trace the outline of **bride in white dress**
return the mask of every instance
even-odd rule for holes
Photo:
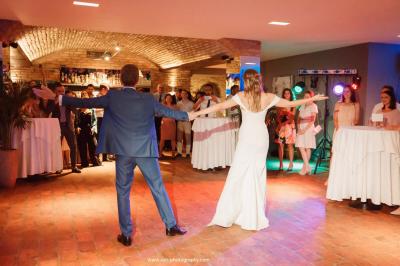
[[[295,101],[288,101],[280,98],[273,94],[263,92],[260,76],[255,70],[247,70],[244,74],[244,82],[245,86],[244,91],[237,94],[231,99],[203,110],[194,113],[194,117],[226,109],[238,105],[240,106],[242,114],[242,124],[239,131],[239,138],[234,157],[228,176],[216,208],[216,212],[210,224],[208,225],[218,225],[224,227],[229,227],[235,224],[246,230],[260,230],[266,228],[269,224],[265,214],[266,190],[266,159],[269,146],[269,139],[268,132],[265,122],[265,117],[268,109],[275,105],[279,107],[293,107],[313,101],[323,100],[327,98],[321,95],[317,95],[312,98]]]

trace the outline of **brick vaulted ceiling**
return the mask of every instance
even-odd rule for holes
[[[146,68],[157,68],[166,69],[208,60],[225,55],[233,55],[235,52],[232,48],[226,45],[226,40],[214,40],[190,38],[170,37],[136,34],[116,33],[57,28],[53,27],[41,27],[25,26],[22,34],[18,40],[19,45],[31,62],[36,63],[44,63],[49,60],[54,60],[58,53],[65,51],[80,51],[84,50],[97,51],[109,51],[113,52],[116,45],[120,46],[122,50],[118,57],[134,57],[145,65]]]

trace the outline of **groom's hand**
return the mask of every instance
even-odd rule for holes
[[[43,99],[47,99],[54,100],[56,99],[56,94],[51,90],[47,87],[43,86],[42,85],[40,89],[36,88],[34,88],[32,89],[35,95]]]

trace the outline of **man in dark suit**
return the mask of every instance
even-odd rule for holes
[[[61,135],[61,141],[64,136],[67,142],[70,149],[70,155],[72,171],[74,173],[82,173],[76,166],[76,140],[74,122],[76,113],[75,109],[70,106],[60,106],[53,100],[51,100],[47,103],[46,112],[51,113],[53,118],[58,118],[60,123]],[[55,92],[56,96],[63,95],[65,94],[65,87],[60,83],[56,84]]]
[[[166,191],[160,173],[158,161],[158,149],[154,119],[156,115],[169,117],[179,120],[189,120],[189,113],[169,109],[161,104],[150,94],[137,92],[135,88],[139,78],[139,69],[134,65],[125,65],[121,71],[121,81],[124,86],[121,91],[110,91],[104,96],[87,99],[81,99],[59,96],[58,101],[63,106],[69,106],[95,108],[104,108],[105,112],[101,128],[97,153],[109,153],[116,154],[116,181],[119,221],[121,233],[118,237],[118,241],[127,246],[131,245],[132,223],[130,209],[130,192],[133,179],[134,168],[138,166],[150,188],[162,219],[166,227],[167,236],[182,235],[187,232],[178,226]],[[56,98],[49,89],[39,89],[34,92],[42,98]]]

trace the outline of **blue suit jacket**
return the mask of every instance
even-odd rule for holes
[[[154,100],[154,97],[150,94],[138,92],[131,88],[124,88],[120,91],[109,91],[107,95],[95,98],[82,99],[64,96],[62,98],[62,105],[78,107],[95,108],[104,108],[104,116],[100,131],[98,147],[96,153],[107,153],[135,157],[159,157],[154,118],[156,116],[164,116],[173,118],[177,120],[188,120],[187,113],[170,109]]]

